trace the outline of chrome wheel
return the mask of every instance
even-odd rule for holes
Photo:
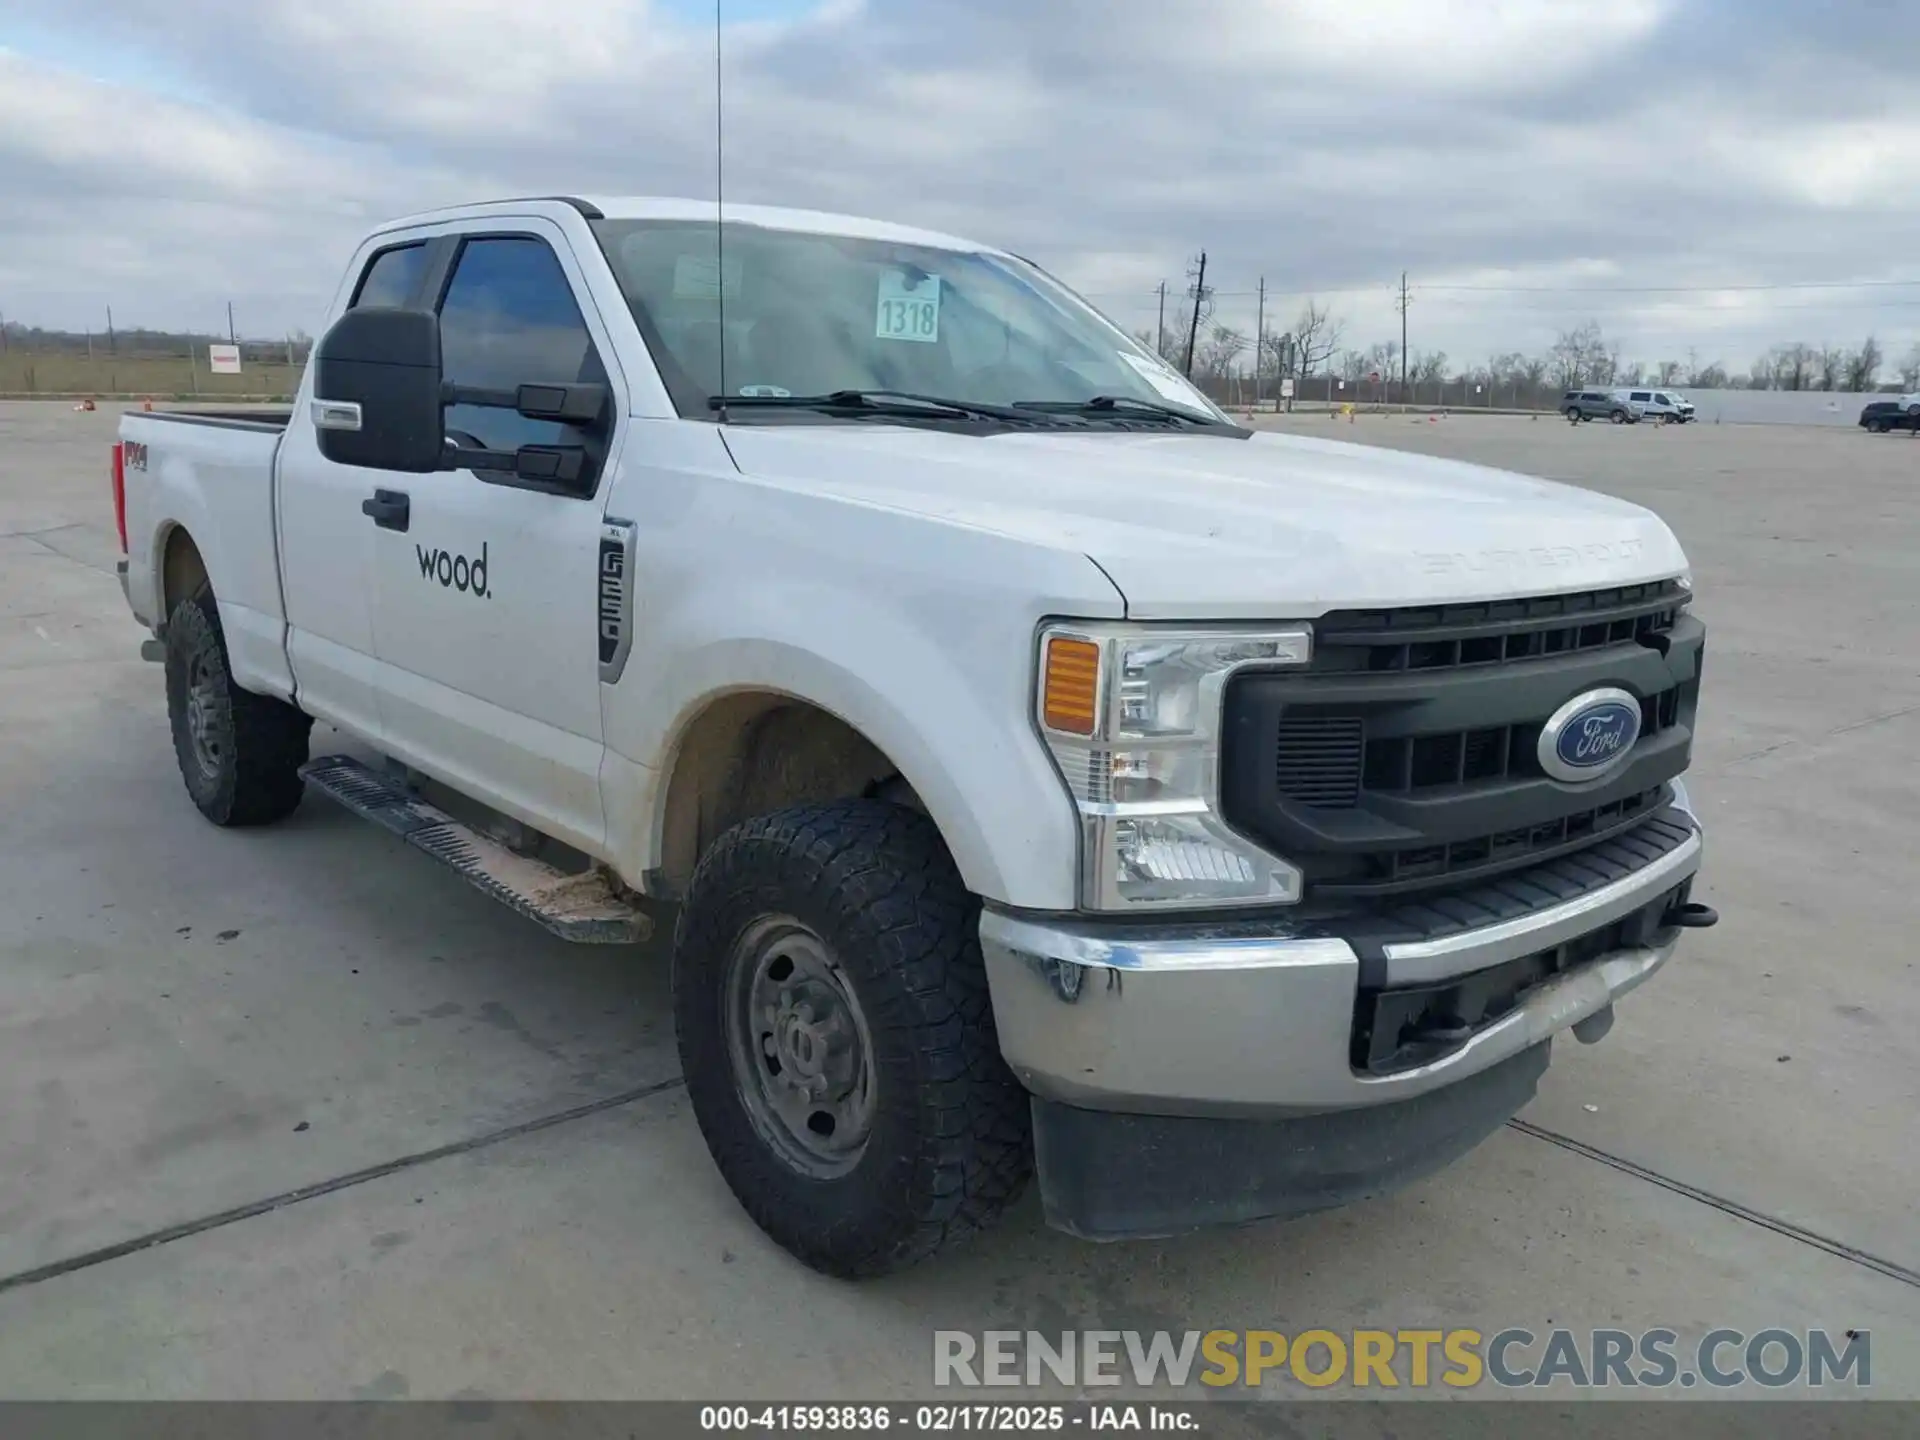
[[[757,1132],[793,1169],[818,1179],[846,1174],[859,1162],[871,1133],[875,1096],[871,1036],[850,982],[819,935],[790,916],[767,916],[746,928],[728,955],[724,985],[724,1011],[735,1086]]]
[[[196,657],[190,671],[186,702],[186,719],[193,755],[202,772],[210,779],[218,777],[224,759],[225,745],[223,718],[224,704],[223,684],[206,656]]]

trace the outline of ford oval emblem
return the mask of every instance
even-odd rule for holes
[[[1595,780],[1611,772],[1627,758],[1640,732],[1641,704],[1630,692],[1608,687],[1579,694],[1555,711],[1543,727],[1536,752],[1542,769],[1554,779],[1575,783]]]

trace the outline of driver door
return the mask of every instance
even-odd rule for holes
[[[448,445],[511,451],[526,444],[581,445],[590,454],[588,478],[574,491],[500,472],[458,469],[405,477],[404,525],[383,524],[375,533],[373,621],[380,710],[387,747],[398,757],[467,794],[579,848],[598,852],[606,833],[598,783],[603,747],[600,704],[597,569],[605,475],[618,433],[526,419],[510,408],[462,404],[447,409]],[[443,375],[447,385],[509,391],[529,382],[607,383],[609,339],[588,322],[576,294],[585,293],[563,234],[547,223],[526,219],[507,231],[459,235],[439,295]]]

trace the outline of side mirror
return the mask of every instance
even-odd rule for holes
[[[378,307],[350,309],[329,330],[316,348],[312,414],[320,452],[337,464],[424,474],[443,468],[445,439],[439,318],[431,311]]]

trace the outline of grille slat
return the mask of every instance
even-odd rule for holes
[[[1642,640],[1671,631],[1690,596],[1675,583],[1664,582],[1502,603],[1386,611],[1336,611],[1317,620],[1314,669],[1389,672],[1503,664]]]
[[[1519,832],[1469,838],[1445,844],[1370,853],[1364,856],[1359,873],[1348,879],[1330,879],[1320,882],[1321,892],[1332,894],[1347,889],[1377,891],[1382,886],[1476,873],[1491,864],[1537,864],[1562,852],[1628,829],[1654,813],[1665,800],[1665,785],[1621,800]],[[1557,862],[1563,874],[1581,883],[1597,883],[1614,876],[1585,861],[1587,852],[1575,848]],[[1543,877],[1529,873],[1528,883],[1545,884]],[[1443,901],[1437,898],[1424,902],[1437,907]],[[1617,837],[1630,842],[1631,834]]]
[[[1350,808],[1358,802],[1364,758],[1364,720],[1355,716],[1287,716],[1280,724],[1276,747],[1276,781],[1279,792],[1303,804],[1327,808]]]

